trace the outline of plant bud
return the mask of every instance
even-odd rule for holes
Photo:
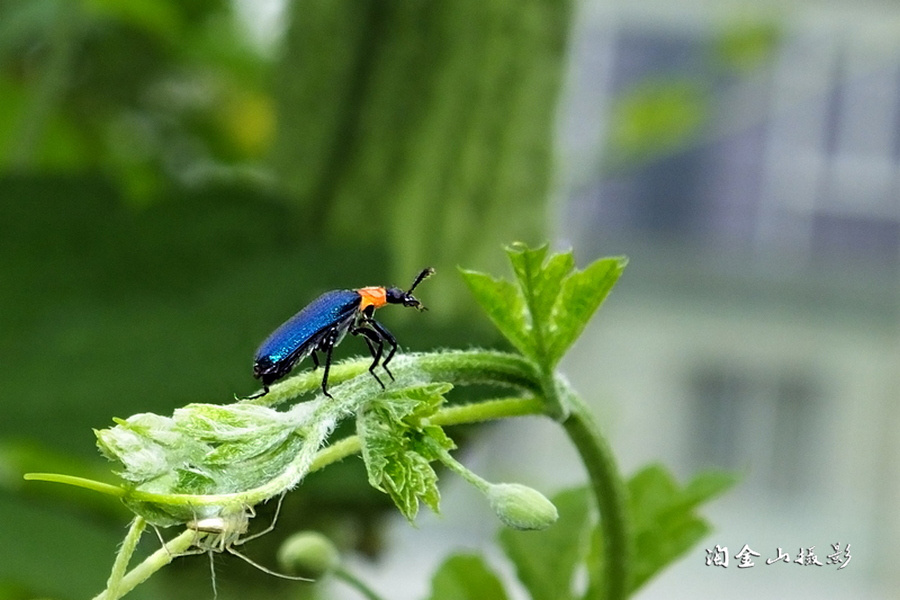
[[[318,579],[337,568],[340,564],[340,555],[338,550],[329,538],[320,533],[312,531],[302,531],[292,535],[282,544],[277,553],[277,559],[281,568],[290,573],[313,579]]]
[[[507,526],[520,530],[539,530],[547,528],[558,519],[558,513],[555,505],[539,492],[524,485],[512,483],[490,484],[487,490],[488,499],[493,509],[498,516]]]

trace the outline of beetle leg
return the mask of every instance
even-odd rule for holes
[[[362,335],[366,342],[373,357],[373,361],[368,370],[384,390],[384,384],[376,374],[375,369],[378,365],[383,353],[383,341],[377,332],[363,326],[351,329],[352,335]],[[369,323],[367,319],[364,323]]]
[[[360,329],[353,334],[356,335],[362,335],[362,336],[368,347],[370,354],[375,358],[377,350],[376,343],[377,342],[373,342],[369,334],[363,333],[364,329]]]
[[[367,319],[366,322],[372,329],[377,338],[380,349],[382,349],[385,342],[391,347],[381,364],[382,367],[392,380],[395,379],[387,365],[393,357],[398,347],[396,340],[390,332],[382,325],[377,321],[373,319]]]
[[[391,348],[387,355],[381,363],[381,368],[390,376],[392,381],[394,378],[394,374],[387,368],[387,364],[394,358],[394,353],[397,352],[397,341],[391,333],[380,323],[374,319],[372,319],[368,322],[377,333],[380,339],[379,344],[383,345],[386,341]]]
[[[332,360],[332,353],[337,337],[337,330],[332,328],[325,336],[320,343],[319,348],[324,351],[326,355],[325,358],[324,373],[322,383],[322,388],[323,394],[329,398],[334,399],[332,395],[327,390],[327,385],[328,377]]]
[[[312,361],[314,365],[314,370],[317,370],[320,366],[319,358],[318,357],[317,351],[318,350],[314,349],[311,351],[311,355]]]
[[[269,389],[268,385],[264,383],[263,386],[263,391],[249,396],[242,400],[250,400],[259,398],[264,396],[269,393]]]

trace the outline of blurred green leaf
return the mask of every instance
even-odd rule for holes
[[[723,472],[709,472],[698,475],[684,487],[680,487],[665,468],[659,465],[651,465],[638,472],[628,481],[629,501],[629,513],[632,523],[634,543],[631,590],[636,591],[654,575],[677,558],[706,535],[710,530],[709,524],[694,511],[699,505],[726,491],[738,481],[735,475]]]
[[[717,37],[714,44],[714,50],[717,58],[725,68],[738,72],[746,72],[764,65],[767,61],[771,60],[781,41],[782,35],[781,26],[775,21],[738,21],[724,28]]]
[[[114,0],[82,0],[82,4],[86,12],[92,13],[93,16],[111,20],[130,23],[144,30],[151,31],[156,35],[175,42],[183,31],[184,23],[177,7],[178,3],[167,0],[129,0],[125,2]]]
[[[428,600],[506,600],[508,597],[499,578],[490,568],[481,556],[476,554],[456,554],[446,559],[441,565],[432,578],[432,590]]]
[[[542,531],[517,531],[510,529],[501,530],[499,540],[507,555],[514,564],[519,579],[529,591],[532,600],[567,600],[574,597],[572,589],[574,574],[587,552],[592,520],[589,494],[585,487],[558,493],[551,499],[559,513],[559,520],[552,526]]]
[[[701,82],[685,78],[675,79],[649,78],[624,93],[615,100],[609,120],[610,126],[607,155],[611,157],[609,161],[612,167],[650,159],[683,147],[699,136],[710,116],[709,99],[710,93]]]

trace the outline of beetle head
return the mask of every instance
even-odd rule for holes
[[[386,302],[390,304],[401,304],[406,307],[413,307],[419,310],[427,310],[420,301],[412,295],[413,290],[426,278],[434,273],[434,269],[430,267],[420,272],[409,289],[405,291],[399,288],[388,288],[386,291]]]

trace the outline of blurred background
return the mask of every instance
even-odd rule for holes
[[[256,390],[250,371],[253,349],[272,329],[323,290],[368,285],[406,285],[424,265],[439,270],[419,295],[431,310],[420,315],[388,310],[382,319],[407,349],[502,345],[465,293],[455,266],[507,272],[501,246],[515,240],[574,248],[581,265],[605,254],[627,254],[631,264],[608,302],[564,364],[564,371],[594,408],[627,474],[647,462],[662,461],[683,479],[708,466],[740,471],[743,483],[705,510],[717,530],[641,593],[641,598],[768,597],[894,598],[899,585],[891,549],[900,532],[898,281],[900,246],[900,8],[891,2],[708,2],[509,0],[490,2],[219,0],[0,0],[0,574],[0,600],[91,597],[102,589],[129,516],[116,502],[89,492],[21,481],[25,471],[59,471],[110,480],[109,465],[96,452],[92,430],[137,412],[167,413],[189,402],[224,402]],[[427,598],[429,575],[445,553],[463,548],[490,550],[497,523],[480,495],[447,474],[441,518],[422,514],[415,529],[393,515],[383,497],[368,491],[360,461],[351,460],[313,476],[286,499],[278,529],[245,550],[269,566],[279,541],[297,528],[323,528],[343,547],[353,569],[388,598]],[[558,427],[538,419],[523,419],[462,433],[461,458],[488,479],[522,481],[549,493],[585,478]],[[309,588],[275,580],[230,557],[217,557],[219,598],[309,597]],[[134,598],[210,597],[208,562],[199,557],[179,560],[132,594]],[[822,564],[836,542],[853,557],[845,569],[764,562],[782,549],[793,558],[811,546]],[[729,568],[705,567],[706,549],[718,544],[730,550]],[[761,555],[753,569],[737,569],[734,556],[746,544]],[[357,599],[346,587],[333,583],[321,597]],[[351,339],[339,348],[341,357],[363,352]]]

